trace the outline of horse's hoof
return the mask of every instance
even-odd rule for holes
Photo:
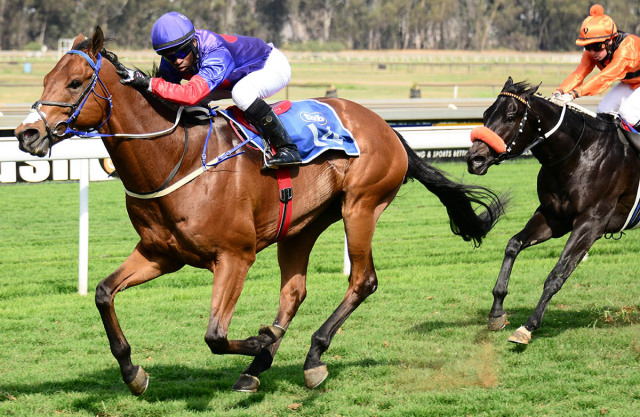
[[[508,341],[514,343],[525,345],[528,345],[531,339],[531,332],[527,330],[524,326],[520,326],[508,339]]]
[[[141,366],[137,366],[137,373],[133,381],[126,383],[131,392],[135,396],[139,396],[143,394],[146,390],[149,383],[149,379],[147,374]]]
[[[487,325],[488,329],[492,331],[498,331],[504,328],[509,322],[507,319],[507,314],[505,313],[498,317],[489,317]]]
[[[305,383],[306,387],[310,389],[316,388],[318,386],[326,379],[328,375],[328,371],[326,366],[324,364],[318,367],[310,369],[304,371],[304,375]]]
[[[239,392],[245,392],[252,393],[257,392],[260,382],[258,378],[254,376],[246,374],[241,374],[240,376],[234,384],[232,389]]]

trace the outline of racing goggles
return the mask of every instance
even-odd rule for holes
[[[597,52],[605,48],[606,46],[606,42],[600,42],[598,43],[593,43],[585,45],[584,48],[586,51]]]
[[[164,58],[171,62],[175,62],[179,59],[181,60],[186,58],[191,52],[192,50],[191,46],[191,42],[189,42],[185,45],[184,45],[178,49],[170,53],[163,55]]]

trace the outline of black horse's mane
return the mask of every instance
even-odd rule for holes
[[[534,87],[532,84],[526,81],[520,81],[522,82],[517,82],[512,84],[508,87],[505,90],[505,91],[519,95],[522,94],[526,91]]]
[[[592,129],[600,131],[608,131],[617,129],[617,125],[614,119],[611,115],[599,112],[598,117],[594,118],[590,116],[586,117],[586,114],[575,107],[567,106],[569,112],[584,119],[585,121]],[[523,81],[514,83],[507,87],[504,91],[515,94],[521,95],[528,91],[528,90],[535,89],[536,86],[526,81]],[[550,99],[536,92],[532,97],[537,97],[545,101],[549,101]],[[558,107],[558,111],[560,111],[560,107]]]

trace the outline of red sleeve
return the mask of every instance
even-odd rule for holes
[[[161,78],[152,78],[151,85],[153,93],[160,97],[170,101],[185,105],[196,105],[210,93],[211,91],[205,79],[198,75],[194,75],[186,84],[176,84],[166,81]]]

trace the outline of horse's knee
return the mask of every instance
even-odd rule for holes
[[[226,335],[221,334],[216,331],[207,331],[204,338],[212,353],[217,354],[224,354],[228,352],[229,347],[229,343]]]
[[[377,289],[378,285],[377,274],[372,269],[372,271],[365,273],[363,279],[354,285],[354,291],[362,297],[363,299],[374,293]]]
[[[505,257],[512,257],[512,258],[518,255],[518,254],[521,250],[522,246],[522,242],[514,238],[510,239],[505,249]]]
[[[100,282],[97,286],[95,292],[95,302],[96,306],[99,310],[103,310],[109,308],[112,302],[112,288],[105,283],[106,279]]]
[[[367,295],[371,295],[372,294],[377,290],[378,286],[378,282],[376,273],[373,270],[372,272],[366,275],[363,286]]]

